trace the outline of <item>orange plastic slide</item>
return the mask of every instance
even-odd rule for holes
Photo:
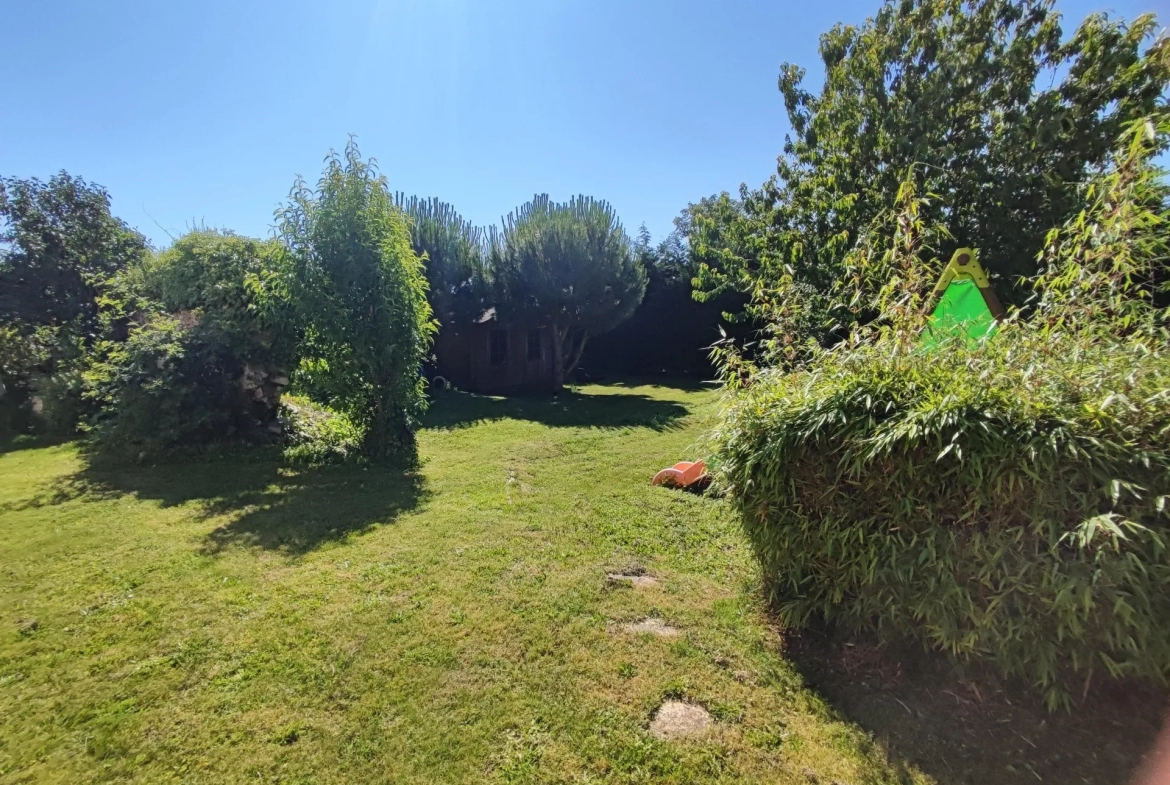
[[[671,467],[663,469],[652,478],[652,485],[666,485],[672,487],[686,488],[708,479],[705,461],[700,460],[693,462],[680,462]]]

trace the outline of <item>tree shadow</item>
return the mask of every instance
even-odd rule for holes
[[[595,381],[588,382],[588,384],[606,387],[622,388],[655,387],[690,392],[718,389],[719,383],[708,376],[675,374],[663,374],[659,375],[644,375],[632,376],[622,375],[604,376]]]
[[[843,715],[872,733],[891,755],[912,763],[943,785],[1012,785],[1042,781],[1118,785],[1129,782],[1143,755],[1150,749],[1159,730],[1168,694],[1147,684],[1117,683],[1098,684],[1075,698],[1071,711],[1047,712],[1036,695],[1017,685],[1005,685],[991,673],[970,669],[964,674],[943,657],[927,654],[915,647],[885,647],[823,627],[789,635],[784,652],[796,665],[809,687],[816,690]]]
[[[643,427],[658,431],[668,430],[678,427],[677,421],[688,414],[688,408],[676,402],[656,399],[640,394],[596,394],[566,391],[556,396],[525,395],[505,397],[495,397],[450,390],[434,393],[431,407],[424,419],[423,428],[446,429],[468,427],[478,422],[505,418],[538,422],[551,427],[578,427],[612,429],[630,427]]]
[[[61,436],[55,435],[24,433],[26,434],[9,434],[0,436],[0,455],[32,449],[56,446],[67,443],[76,438],[76,435]]]
[[[262,450],[204,460],[161,463],[154,465],[123,465],[91,462],[79,473],[58,484],[56,492],[43,503],[56,503],[79,496],[106,498],[128,495],[155,501],[164,507],[196,504],[201,518],[225,517],[229,520],[205,536],[201,550],[211,555],[230,547],[256,547],[299,556],[324,544],[392,523],[402,513],[420,507],[427,495],[422,475],[380,465],[344,465],[313,467],[291,467]]]

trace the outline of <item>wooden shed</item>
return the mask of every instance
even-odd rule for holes
[[[499,319],[495,308],[490,308],[472,323],[443,325],[434,341],[435,369],[449,384],[461,390],[492,394],[500,394],[525,390],[547,390],[553,387],[552,332],[550,328],[536,324],[507,321]]]

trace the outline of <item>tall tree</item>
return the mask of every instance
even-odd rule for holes
[[[940,225],[950,236],[936,250],[944,259],[955,246],[979,247],[981,263],[997,278],[1002,291],[1033,272],[1046,232],[1080,210],[1079,183],[1104,162],[1123,125],[1156,109],[1170,83],[1170,40],[1156,34],[1155,17],[1145,14],[1129,24],[1099,15],[1089,16],[1066,41],[1051,0],[889,0],[861,27],[838,25],[821,37],[820,52],[826,79],[818,95],[803,89],[804,69],[785,63],[778,80],[791,126],[775,176],[756,191],[742,186],[739,201],[726,195],[696,205],[690,242],[707,265],[700,276],[707,293],[731,287],[750,292],[774,314],[783,300],[793,331],[806,330],[824,341],[836,322],[872,318],[879,282],[846,263],[861,242],[872,248],[890,244],[900,227],[890,212],[907,186],[919,196],[914,207],[924,225]]]
[[[646,271],[647,285],[644,298],[632,316],[614,329],[589,341],[581,359],[581,366],[591,372],[633,374],[662,373],[712,378],[714,371],[709,358],[711,346],[728,333],[739,339],[746,338],[752,327],[746,323],[732,324],[722,317],[724,313],[742,310],[744,297],[732,291],[703,303],[693,298],[692,281],[697,271],[684,236],[689,213],[685,211],[675,221],[675,229],[656,245],[651,242],[649,233],[643,225],[638,231],[634,252]]]
[[[397,192],[394,203],[411,218],[411,242],[415,252],[424,259],[428,288],[428,297],[436,319],[443,325],[473,319],[482,313],[489,295],[485,270],[486,233],[460,216],[451,205],[436,198],[420,198]]]
[[[37,179],[0,178],[0,321],[19,322],[32,326],[59,327],[70,325],[84,338],[92,340],[97,321],[98,297],[111,277],[126,266],[145,257],[147,248],[144,237],[111,214],[109,194],[103,188],[62,171],[45,183]]]
[[[647,279],[644,264],[635,257],[631,241],[610,204],[581,195],[565,203],[553,203],[545,193],[512,212],[504,220],[501,230],[491,232],[493,273],[503,308],[529,314],[547,324],[553,331],[554,389],[562,389],[566,377],[575,369],[588,339],[611,329],[633,314],[645,292]]]
[[[364,450],[370,457],[414,461],[415,455],[414,425],[425,404],[425,392],[420,372],[435,326],[427,299],[423,263],[411,247],[409,218],[395,204],[386,182],[371,162],[363,161],[352,139],[341,156],[331,153],[315,191],[298,178],[287,205],[278,213],[278,231],[289,251],[293,297],[306,330],[306,349],[326,369],[335,401],[365,431]]]

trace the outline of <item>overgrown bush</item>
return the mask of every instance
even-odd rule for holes
[[[30,403],[38,419],[36,423],[45,433],[57,438],[71,438],[77,435],[84,418],[93,413],[93,406],[85,395],[84,375],[81,369],[85,361],[81,359],[52,374],[34,376],[31,381],[31,392]]]
[[[280,431],[277,421],[280,392],[290,383],[286,369],[292,360],[297,336],[285,323],[278,283],[282,249],[278,244],[214,231],[194,231],[179,239],[174,246],[143,265],[124,272],[103,304],[103,323],[107,339],[100,343],[85,373],[87,395],[98,404],[99,411],[88,424],[101,452],[129,457],[196,448],[217,442],[270,440]]]
[[[15,435],[24,431],[32,418],[30,402],[33,376],[47,360],[47,350],[36,331],[12,323],[0,325],[0,435]]]
[[[922,275],[901,277],[882,293],[881,319],[832,351],[812,350],[810,362],[796,373],[756,369],[727,354],[723,373],[732,391],[715,443],[721,479],[738,507],[784,623],[799,627],[818,617],[851,629],[911,638],[956,657],[990,662],[1007,674],[1025,677],[1045,692],[1050,708],[1066,702],[1074,676],[1087,687],[1094,673],[1170,680],[1170,338],[1163,307],[1170,248],[1166,185],[1151,159],[1170,133],[1170,118],[1132,125],[1111,164],[1087,183],[1084,210],[1049,235],[1033,309],[1010,317],[989,340],[973,346],[957,340],[926,351],[915,346],[926,308]],[[895,242],[889,252],[858,255],[858,262],[902,270],[920,244]],[[919,231],[899,230],[894,236],[919,237]]]
[[[275,422],[276,411],[267,399],[257,398],[240,384],[248,369],[234,352],[227,334],[212,321],[199,322],[160,313],[133,331],[127,341],[109,346],[104,356],[85,373],[90,393],[101,405],[101,412],[89,423],[91,432],[100,451],[116,457],[131,458],[192,449],[230,441],[263,439],[273,435],[264,427]]]
[[[1170,356],[1143,345],[1057,339],[1015,328],[975,351],[958,346],[934,353],[890,352],[884,345],[829,353],[805,374],[764,373],[732,402],[717,438],[723,478],[730,487],[785,623],[800,627],[815,617],[914,639],[962,658],[990,659],[1006,672],[1030,678],[1058,702],[1069,671],[1148,676],[1163,680],[1170,676],[1170,519],[1166,505],[1170,489]]]
[[[285,444],[284,457],[291,462],[313,465],[351,460],[359,456],[363,434],[346,415],[320,406],[303,396],[285,395],[281,402],[281,412],[284,423]]]
[[[92,406],[85,398],[81,371],[86,361],[86,349],[83,341],[69,328],[30,325],[26,323],[12,322],[0,326],[0,434],[15,435],[32,431],[58,438],[68,438],[76,435],[79,423],[92,411]]]

